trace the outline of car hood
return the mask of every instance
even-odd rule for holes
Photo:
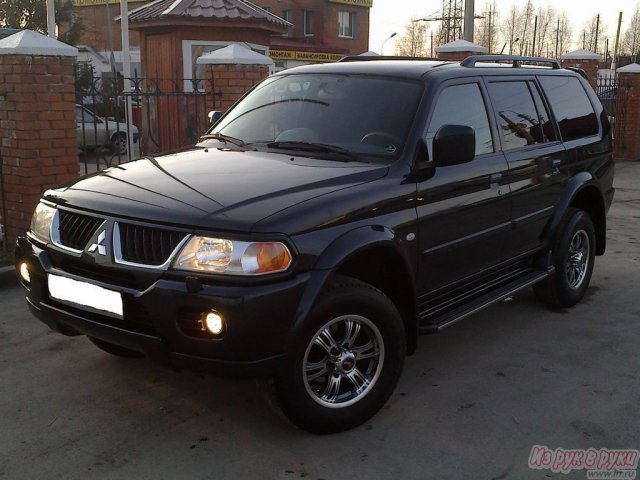
[[[342,162],[261,152],[209,148],[193,150],[163,157],[141,159],[110,168],[81,180],[64,188],[48,191],[44,197],[59,204],[103,214],[195,228],[249,232],[255,223],[286,208],[322,195],[380,178],[387,173],[388,167],[358,162]]]

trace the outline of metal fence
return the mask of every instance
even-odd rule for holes
[[[125,82],[121,76],[96,77],[91,69],[81,67],[76,70],[76,113],[77,141],[81,156],[80,174],[91,173],[100,169],[144,156],[168,153],[193,146],[209,126],[207,112],[215,107],[212,79],[198,79],[131,78],[131,91],[125,92],[123,86]],[[128,148],[129,142],[128,131],[132,138],[132,149]],[[127,118],[130,111],[132,118]]]
[[[612,128],[612,134],[617,145],[624,140],[620,137],[624,131],[624,125],[626,114],[626,102],[628,86],[623,84],[618,76],[613,74],[606,76],[599,76],[597,80],[596,92],[610,120]]]

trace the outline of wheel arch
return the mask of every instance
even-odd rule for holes
[[[561,233],[562,226],[567,215],[571,208],[577,208],[586,211],[589,215],[594,225],[596,237],[596,255],[604,255],[606,248],[606,214],[605,201],[602,193],[592,175],[588,172],[582,172],[572,178],[566,188],[565,193],[558,205],[551,221],[546,237],[549,244],[553,244],[553,241],[557,235]]]
[[[289,340],[294,341],[318,297],[335,276],[351,277],[370,284],[388,296],[397,308],[402,318],[406,334],[408,356],[414,352],[417,344],[417,323],[415,283],[408,259],[394,239],[394,233],[387,228],[374,226],[357,228],[335,240],[318,259],[307,288],[303,296]]]

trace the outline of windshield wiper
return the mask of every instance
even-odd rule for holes
[[[270,148],[288,150],[294,150],[308,152],[315,152],[339,154],[340,155],[345,156],[352,160],[358,160],[358,157],[348,150],[337,146],[327,144],[301,141],[276,141],[267,143],[267,147]]]
[[[238,147],[243,148],[248,148],[247,144],[243,140],[233,137],[219,133],[215,133],[211,134],[206,134],[201,136],[200,139],[201,140],[213,139],[218,140],[224,143],[230,143]]]

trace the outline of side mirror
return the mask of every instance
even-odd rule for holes
[[[213,110],[208,113],[208,117],[210,125],[214,125],[219,120],[222,115],[222,111]]]
[[[475,132],[472,127],[460,125],[443,125],[437,132],[433,140],[433,159],[437,167],[457,165],[470,162],[475,156]]]

